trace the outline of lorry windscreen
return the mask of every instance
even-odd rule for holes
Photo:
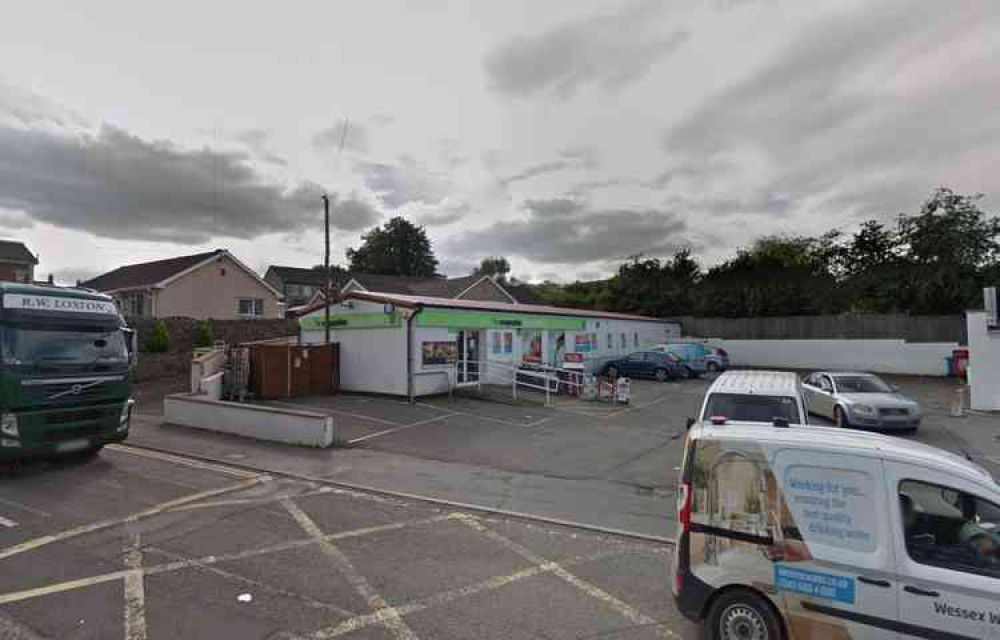
[[[732,421],[763,422],[770,423],[777,418],[786,420],[791,424],[801,423],[797,404],[793,397],[743,394],[713,393],[709,397],[703,419],[720,416]]]
[[[4,364],[27,365],[58,364],[108,364],[129,362],[123,332],[118,328],[92,326],[88,327],[8,325],[0,328],[0,350]]]

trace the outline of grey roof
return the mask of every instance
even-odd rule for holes
[[[0,261],[27,263],[38,265],[38,260],[27,248],[22,242],[9,240],[0,240]]]
[[[323,286],[325,283],[322,269],[317,269],[274,265],[269,266],[265,275],[274,273],[284,284],[300,284],[316,286]]]
[[[98,276],[81,284],[81,286],[102,291],[106,291],[154,285],[170,277],[188,269],[206,260],[216,254],[225,252],[219,249],[214,251],[137,264],[123,266]]]

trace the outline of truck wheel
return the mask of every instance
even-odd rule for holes
[[[781,622],[770,606],[764,599],[749,591],[740,589],[725,593],[713,603],[706,620],[707,640],[782,640]]]

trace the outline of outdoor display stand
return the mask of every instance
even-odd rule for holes
[[[574,353],[568,353],[564,355],[565,360],[562,369],[559,373],[560,380],[562,381],[560,392],[568,395],[577,396],[581,395],[583,390],[584,376],[584,364],[582,354]]]

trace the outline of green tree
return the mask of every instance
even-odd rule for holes
[[[433,252],[425,229],[397,216],[391,219],[381,227],[376,227],[364,234],[359,249],[349,248],[346,253],[351,272],[369,273],[374,274],[431,277],[435,276],[438,262]]]
[[[213,343],[213,337],[211,325],[207,320],[198,321],[194,343],[194,348],[204,348],[211,347]]]
[[[511,269],[509,262],[506,258],[498,256],[491,256],[482,259],[479,264],[473,272],[473,275],[487,276],[491,276],[497,281],[503,283],[507,281],[509,273]]]
[[[152,335],[147,342],[147,351],[151,353],[165,353],[169,351],[171,339],[165,322],[161,320],[156,324]]]

